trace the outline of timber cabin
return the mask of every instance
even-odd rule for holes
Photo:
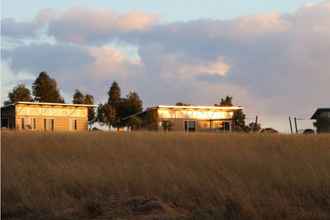
[[[316,110],[316,111],[311,118],[312,119],[317,121],[314,124],[314,125],[316,128],[318,133],[330,133],[330,108],[320,108]]]
[[[142,126],[137,129],[142,129],[163,131],[184,131],[188,132],[215,131],[232,131],[234,125],[233,120],[234,112],[243,109],[242,107],[233,106],[231,107],[205,106],[172,106],[161,105],[149,108],[145,111],[140,113],[135,114],[124,119],[125,120],[129,120],[133,118],[139,118],[142,122]]]
[[[96,105],[76,104],[50,103],[35,102],[19,102],[2,107],[1,108],[1,128],[5,128],[19,130],[46,131],[84,131],[88,130],[88,108],[92,108]]]

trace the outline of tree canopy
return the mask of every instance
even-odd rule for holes
[[[83,94],[80,90],[76,89],[74,94],[73,95],[73,101],[71,101],[75,104],[86,104],[93,105],[94,103],[94,97],[92,95],[88,94]],[[93,107],[89,108],[88,109],[88,120],[90,124],[94,122],[96,118],[95,111]]]
[[[73,98],[72,102],[75,104],[84,104],[84,99],[85,97],[83,93],[77,89],[76,88],[74,95],[73,94]]]
[[[113,105],[114,105],[118,104],[121,100],[121,90],[117,82],[115,81],[114,81],[111,86],[108,92],[108,104]]]
[[[191,104],[189,104],[182,102],[178,102],[177,101],[176,106],[191,106]]]
[[[63,98],[60,94],[59,89],[58,89],[56,80],[52,78],[51,79],[47,73],[48,72],[41,72],[37,78],[34,82],[32,86],[33,93],[34,97],[34,100],[38,102],[47,102],[60,103],[64,103],[64,99]]]
[[[4,105],[11,104],[12,104],[19,101],[27,101],[29,102],[33,100],[32,96],[31,95],[31,91],[23,84],[19,84],[13,88],[11,92],[9,92],[8,96],[9,100],[5,101]]]
[[[108,92],[108,102],[104,104],[99,105],[98,109],[97,118],[98,121],[108,124],[110,126],[119,127],[128,126],[137,127],[140,120],[122,120],[125,118],[132,115],[142,111],[143,109],[143,103],[139,96],[136,92],[129,92],[125,98],[121,98],[121,91],[120,87],[118,83],[114,81],[111,86]]]
[[[233,106],[233,97],[229,96],[224,97],[226,98],[221,98],[220,103],[215,105],[216,106],[230,107]]]

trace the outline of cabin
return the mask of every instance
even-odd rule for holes
[[[16,102],[16,103],[1,107],[1,128],[6,128],[20,131],[24,130],[39,131],[84,131],[88,130],[88,108],[95,108],[95,105],[75,104],[54,103],[36,102]]]
[[[243,109],[242,107],[233,106],[231,107],[205,106],[174,106],[161,105],[152,107],[143,112],[132,115],[123,120],[140,120],[142,125],[137,129],[142,129],[162,131],[180,131],[191,132],[214,131],[232,131],[234,125],[233,120],[234,112]]]
[[[316,120],[316,122],[314,124],[318,133],[330,133],[330,108],[320,108],[316,110],[316,111],[311,118],[312,120]]]

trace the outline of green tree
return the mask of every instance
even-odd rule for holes
[[[232,103],[233,98],[230,96],[226,96],[225,98],[221,98],[220,103],[218,104],[216,104],[216,106],[220,106],[229,107],[233,106],[233,101]]]
[[[125,118],[129,116],[133,115],[137,113],[142,112],[143,108],[143,103],[139,96],[136,92],[129,92],[129,93],[125,99],[122,99],[118,109],[118,114],[117,114],[120,119]],[[120,121],[120,126],[127,126],[136,127],[137,123],[136,124],[137,120],[132,120],[132,118],[128,119],[130,120]]]
[[[140,117],[136,116],[132,116],[134,117],[130,117],[127,121],[127,125],[131,127],[134,130],[140,128],[143,122],[143,121]]]
[[[84,101],[84,99],[85,97],[83,93],[77,89],[76,88],[74,95],[73,94],[73,98],[72,102],[75,104],[85,104]]]
[[[253,122],[249,123],[249,125],[247,126],[247,130],[250,132],[259,132],[261,129],[261,124]]]
[[[126,105],[125,113],[124,117],[131,116],[129,115],[135,114],[141,112],[142,112],[143,108],[143,103],[139,96],[136,92],[129,92],[125,101]]]
[[[191,104],[189,104],[182,102],[178,102],[177,101],[176,106],[191,106]]]
[[[37,78],[34,82],[32,86],[33,94],[35,96],[34,100],[40,102],[47,102],[60,103],[64,103],[64,99],[61,96],[57,87],[57,83],[55,79],[49,77],[49,75],[45,72],[41,72]]]
[[[9,92],[8,96],[9,100],[4,103],[5,105],[12,104],[19,101],[29,101],[27,102],[33,101],[33,99],[31,95],[31,91],[23,84],[20,84],[13,88],[11,92]]]
[[[116,124],[116,112],[114,108],[111,105],[107,104],[101,104],[98,106],[97,113],[97,121],[103,123],[107,124],[109,127]]]
[[[91,108],[88,108],[88,120],[91,125],[94,121],[95,121],[96,117],[94,108],[93,107],[89,107]],[[88,94],[87,93],[84,97],[83,102],[83,104],[87,104],[92,105],[94,104],[94,97],[92,95]]]
[[[245,124],[245,120],[246,116],[243,111],[244,110],[237,110],[234,112],[233,119],[233,130],[236,131],[247,131],[246,125]]]
[[[121,90],[117,82],[115,81],[114,81],[111,86],[109,91],[108,92],[108,96],[109,96],[108,100],[108,104],[115,106],[116,105],[119,103],[120,103],[121,99]]]

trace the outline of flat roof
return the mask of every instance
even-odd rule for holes
[[[83,104],[78,104],[62,103],[58,103],[42,102],[30,102],[21,101],[5,106],[2,107],[6,107],[8,106],[20,104],[33,105],[43,105],[60,106],[65,106],[82,107],[97,107],[97,105]]]
[[[326,112],[330,112],[330,108],[320,108],[316,110],[316,111],[311,118],[312,119],[317,119],[321,113]]]
[[[244,109],[243,107],[239,106],[195,106],[193,105],[189,106],[185,106],[167,105],[159,105],[155,107],[152,108],[161,108],[178,109],[197,109],[214,110],[240,110]]]

